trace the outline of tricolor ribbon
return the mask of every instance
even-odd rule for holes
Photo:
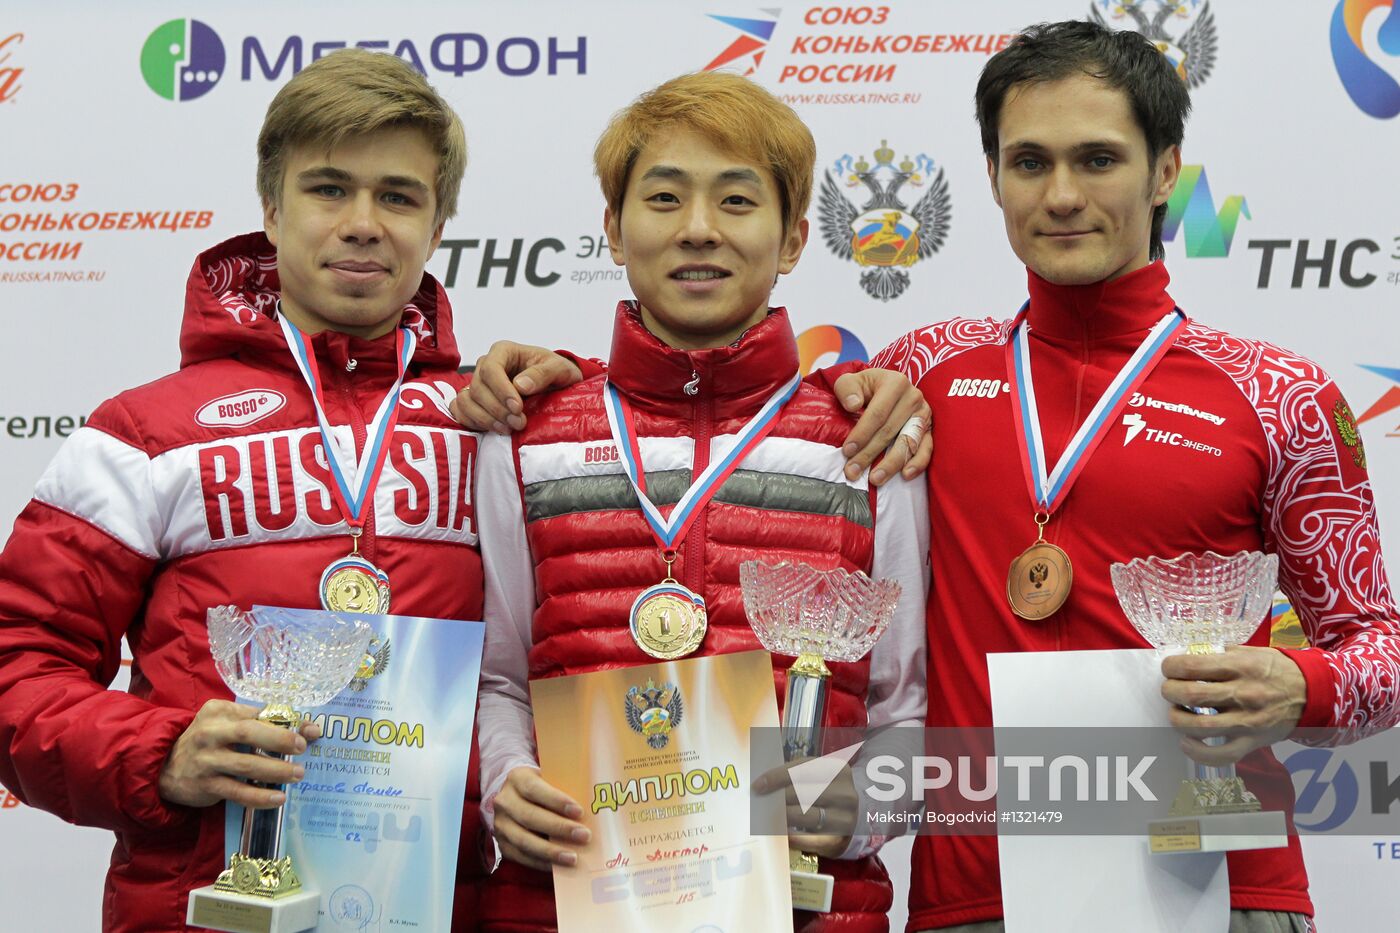
[[[362,528],[388,452],[387,440],[397,422],[400,388],[417,344],[416,335],[407,327],[399,327],[396,337],[397,378],[378,408],[368,426],[364,447],[357,462],[352,448],[344,451],[334,435],[323,404],[323,387],[310,337],[300,332],[282,312],[277,317],[284,336],[300,371],[311,392],[332,480],[331,489],[333,500],[353,532],[358,533]]]
[[[739,432],[734,445],[726,455],[710,463],[679,500],[667,518],[647,495],[646,483],[632,410],[624,395],[610,381],[604,384],[604,402],[613,438],[618,447],[624,470],[635,491],[645,519],[662,549],[671,552],[685,536],[691,524],[743,459],[772,429],[784,404],[793,396],[801,382],[800,374],[794,373],[764,404]]]
[[[1026,320],[1028,305],[1023,307],[1012,324],[1012,336],[1006,348],[1006,366],[1016,403],[1014,410],[1021,457],[1032,501],[1047,515],[1053,514],[1062,502],[1133,393],[1146,379],[1174,343],[1186,321],[1185,314],[1176,308],[1158,321],[1106,389],[1070,441],[1053,469],[1048,472],[1030,360],[1029,324]]]

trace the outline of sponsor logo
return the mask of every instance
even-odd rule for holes
[[[284,407],[286,399],[282,393],[269,389],[253,389],[217,398],[203,405],[195,414],[195,422],[204,427],[237,427],[252,424],[274,413]]]
[[[1364,447],[1357,426],[1356,419],[1350,408],[1344,400],[1338,400],[1331,411],[1331,419],[1342,444],[1349,449],[1354,465],[1361,469],[1366,469],[1366,459]]]
[[[852,332],[835,325],[820,325],[806,330],[796,338],[798,347],[801,375],[805,376],[813,370],[820,359],[834,353],[836,358],[828,365],[837,365],[854,360],[867,361],[869,357],[864,345]]]
[[[616,445],[605,445],[601,446],[585,447],[583,461],[586,464],[615,463],[620,461],[620,454]]]
[[[192,19],[174,19],[160,25],[151,32],[141,50],[140,65],[142,75],[149,88],[165,100],[181,102],[196,99],[211,91],[224,74],[226,61],[224,45],[215,31],[205,23]]]
[[[1366,51],[1368,45],[1388,57],[1400,57],[1400,5],[1393,0],[1339,0],[1333,14],[1330,27],[1330,45],[1335,66],[1343,87],[1354,104],[1366,114],[1377,119],[1391,119],[1400,114],[1400,83]]]
[[[1011,389],[1009,382],[996,378],[956,378],[950,383],[948,397],[969,397],[994,399],[1005,393],[1010,393]]]
[[[587,74],[587,37],[529,36],[488,37],[474,32],[442,33],[427,38],[367,39],[286,36],[275,39],[245,35],[237,45],[237,62],[226,62],[224,43],[206,23],[191,19],[175,19],[158,26],[145,41],[140,56],[141,71],[148,86],[160,96],[173,101],[187,101],[206,94],[223,76],[227,66],[237,65],[239,81],[247,82],[256,80],[281,81],[298,73],[305,64],[348,46],[395,54],[425,76],[430,71],[457,77],[484,71],[509,76]]]
[[[13,52],[23,41],[24,37],[23,33],[15,33],[0,39],[0,103],[14,100],[21,87],[19,83],[24,71],[22,67],[8,64]]]
[[[1355,422],[1358,426],[1378,417],[1385,415],[1400,407],[1400,368],[1396,368],[1362,365],[1362,368],[1393,381],[1397,384],[1388,388],[1377,401],[1367,408]],[[1392,437],[1400,437],[1400,422],[1385,436]]]
[[[1216,27],[1208,0],[1097,0],[1090,8],[1090,20],[1110,28],[1124,28],[1137,32],[1153,43],[1192,90],[1210,78],[1215,63],[1218,40]],[[1167,25],[1175,20],[1175,35],[1168,31]],[[1101,10],[1110,12],[1107,20]]]
[[[722,51],[701,70],[712,71],[722,68],[731,68],[747,76],[754,74],[760,65],[777,23],[779,10],[764,10],[765,18],[751,18],[708,14],[709,18],[738,30],[740,34]]]
[[[1290,755],[1282,762],[1293,778],[1296,795],[1294,819],[1299,829],[1314,832],[1325,832],[1344,824],[1356,811],[1360,796],[1358,779],[1350,764],[1344,760],[1333,764],[1334,753],[1330,750],[1321,748],[1305,748]]]
[[[1139,436],[1143,436],[1145,442],[1180,448],[1212,456],[1219,457],[1223,455],[1221,449],[1187,437],[1181,433],[1150,427],[1140,413],[1133,412],[1123,415],[1122,424],[1126,429],[1123,443],[1125,447]]]
[[[844,154],[824,174],[818,204],[819,225],[827,246],[838,258],[856,263],[862,270],[859,282],[868,294],[885,302],[900,296],[910,284],[908,268],[939,251],[947,239],[951,221],[951,201],[944,173],[927,154],[919,153],[913,160],[906,154],[896,166],[896,152],[883,140],[874,153],[874,164]],[[870,195],[860,203],[851,201],[839,190],[842,183],[848,188],[863,187]],[[900,196],[905,185],[926,189],[911,208]]]
[[[1187,415],[1207,421],[1216,425],[1224,425],[1225,417],[1203,411],[1182,403],[1176,403],[1164,402],[1138,392],[1131,397],[1129,405],[1135,408],[1144,407],[1163,410]]]
[[[1372,256],[1385,250],[1377,241],[1369,238],[1361,238],[1343,243],[1336,239],[1320,240],[1320,250],[1316,241],[1306,239],[1277,239],[1250,240],[1247,244],[1248,249],[1261,251],[1257,288],[1262,289],[1270,287],[1276,254],[1282,252],[1286,269],[1288,252],[1293,251],[1291,281],[1285,274],[1278,277],[1294,289],[1304,288],[1309,272],[1317,272],[1316,285],[1320,288],[1330,288],[1335,268],[1342,284],[1350,288],[1368,287],[1380,280],[1380,274],[1368,271],[1358,271],[1357,255],[1362,252]],[[1395,269],[1385,274],[1385,283],[1400,286],[1400,264]],[[1400,261],[1400,235],[1394,240],[1389,259]]]
[[[658,750],[664,748],[668,743],[670,731],[679,725],[683,718],[684,708],[680,690],[674,684],[666,683],[658,686],[649,678],[644,687],[633,686],[627,691],[625,705],[627,721],[632,730],[645,738],[650,747]]]
[[[607,285],[610,289],[625,280],[625,272],[612,262],[605,233],[593,235],[582,234],[574,238],[549,236],[534,238],[479,238],[442,240],[433,262],[446,262],[445,269],[435,273],[445,287],[514,288],[520,285],[535,288],[549,287],[564,280],[580,285]],[[577,245],[571,249],[565,239],[574,239]]]
[[[1163,242],[1173,242],[1184,225],[1186,255],[1190,258],[1218,258],[1228,256],[1240,216],[1252,219],[1245,198],[1239,194],[1226,197],[1217,213],[1204,167],[1200,165],[1183,165],[1177,184],[1170,198],[1162,232]]]

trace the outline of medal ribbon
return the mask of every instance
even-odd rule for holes
[[[349,451],[342,449],[333,432],[323,405],[323,387],[310,338],[298,330],[283,313],[277,316],[285,338],[299,369],[311,392],[332,479],[331,490],[335,503],[354,533],[362,529],[388,452],[387,440],[397,423],[400,388],[416,346],[417,336],[407,327],[399,327],[396,337],[397,378],[378,408],[368,426],[364,448],[357,463],[354,458],[353,445]]]
[[[1068,444],[1054,468],[1048,473],[1030,360],[1026,304],[1013,322],[1011,339],[1006,348],[1007,373],[1017,402],[1014,408],[1021,457],[1032,501],[1047,515],[1052,514],[1064,500],[1098,445],[1108,433],[1132,394],[1155,368],[1176,340],[1186,322],[1185,314],[1176,308],[1159,320],[1106,389]]]
[[[687,490],[672,510],[669,518],[664,517],[648,495],[632,410],[624,395],[610,382],[604,384],[604,401],[613,439],[618,447],[623,467],[635,491],[644,516],[661,548],[670,552],[683,539],[691,524],[742,460],[772,429],[783,406],[794,394],[801,382],[800,374],[796,373],[774,392],[755,415],[741,429],[731,450],[722,458],[712,461]]]

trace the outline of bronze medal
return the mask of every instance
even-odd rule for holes
[[[1072,584],[1073,575],[1071,562],[1066,552],[1054,544],[1039,540],[1016,557],[1011,564],[1007,582],[1007,595],[1013,612],[1024,620],[1039,621],[1055,613],[1067,600]]]
[[[644,590],[633,603],[630,614],[630,629],[635,642],[649,656],[662,660],[671,660],[689,655],[700,647],[707,630],[707,616],[703,599],[674,580],[668,579],[660,584]]]

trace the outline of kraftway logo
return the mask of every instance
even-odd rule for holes
[[[951,223],[951,200],[943,169],[935,167],[934,160],[920,152],[913,161],[906,155],[896,167],[894,161],[896,154],[883,139],[871,166],[863,156],[855,160],[847,153],[825,172],[819,197],[818,216],[822,235],[829,249],[841,259],[853,261],[864,268],[859,282],[868,294],[884,302],[900,296],[911,283],[907,268],[937,252],[945,243]],[[848,187],[866,186],[872,196],[860,207],[842,195],[836,179],[840,176]],[[900,191],[906,184],[928,188],[911,209],[900,197]]]
[[[1192,0],[1181,2],[1174,0],[1098,0],[1090,9],[1090,20],[1106,27],[1113,28],[1099,9],[1110,10],[1110,18],[1115,21],[1129,20],[1121,26],[1139,33],[1152,42],[1167,59],[1189,88],[1194,90],[1209,78],[1214,67],[1217,51],[1217,31],[1208,1]],[[1176,36],[1169,34],[1165,25],[1173,18],[1192,22]]]
[[[767,46],[777,25],[777,20],[781,12],[779,8],[762,8],[761,12],[769,18],[757,18],[707,14],[709,18],[739,30],[741,34],[737,37],[707,65],[702,70],[707,72],[731,66],[746,76],[753,75],[761,64]]]

